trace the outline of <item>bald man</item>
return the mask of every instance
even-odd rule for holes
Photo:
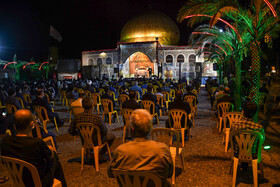
[[[30,163],[31,164],[36,167],[39,174],[41,180],[42,186],[52,186],[54,178],[55,178],[61,181],[63,187],[67,186],[66,183],[61,165],[56,154],[51,151],[42,139],[34,137],[30,137],[29,135],[32,129],[34,121],[32,113],[28,110],[22,109],[17,111],[14,115],[14,119],[16,131],[16,136],[7,136],[3,138],[1,146],[2,155],[5,156],[20,159]],[[25,186],[34,186],[33,181],[29,172],[24,172],[22,177],[25,184]]]

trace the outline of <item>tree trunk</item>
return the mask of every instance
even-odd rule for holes
[[[252,62],[251,66],[252,68],[251,73],[252,78],[251,89],[249,96],[250,96],[252,101],[254,101],[258,106],[259,102],[259,96],[260,78],[260,62],[261,64],[260,57],[261,53],[260,55],[261,50],[260,47],[260,42],[258,41],[256,41],[250,44],[252,45],[250,46],[251,50],[251,57]],[[257,112],[253,119],[256,123],[258,121],[257,116],[258,118],[258,112]]]
[[[235,91],[234,89],[235,95],[234,93],[235,99],[235,110],[237,111],[241,111],[241,96],[240,98],[241,90],[241,64],[240,60],[237,60],[235,63]]]

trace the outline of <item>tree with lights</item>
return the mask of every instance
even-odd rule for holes
[[[210,28],[218,22],[216,21],[222,21],[222,17],[229,20],[235,25],[231,27],[239,37],[240,42],[242,42],[242,39],[239,33],[239,30],[248,32],[249,33],[248,37],[250,41],[251,62],[252,72],[252,87],[250,92],[250,96],[252,100],[258,104],[259,98],[260,75],[261,55],[261,46],[260,41],[267,36],[270,36],[270,38],[277,37],[277,33],[279,33],[280,28],[278,16],[276,15],[280,13],[280,8],[276,9],[273,8],[280,4],[279,0],[250,0],[246,1],[234,0],[190,0],[179,10],[178,21],[182,22],[186,18],[192,17],[192,19],[188,19],[189,26],[192,26],[197,23],[200,23],[206,19],[210,18]],[[257,114],[253,120],[257,121]],[[225,19],[223,22],[226,23]]]

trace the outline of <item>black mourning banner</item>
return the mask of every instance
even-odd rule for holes
[[[57,72],[60,73],[76,73],[80,71],[81,67],[81,61],[78,59],[59,59],[57,63]]]

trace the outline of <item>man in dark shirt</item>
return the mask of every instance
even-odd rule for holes
[[[229,102],[233,104],[234,104],[234,99],[233,98],[229,96],[230,90],[229,86],[228,88],[227,86],[224,90],[224,94],[223,97],[222,97],[218,99],[217,100],[217,105],[222,102]]]
[[[155,113],[158,113],[159,111],[159,109],[163,108],[157,103],[157,99],[156,95],[155,95],[152,93],[153,87],[152,85],[148,85],[147,89],[147,93],[143,95],[142,100],[142,101],[145,100],[153,101],[155,105]],[[152,108],[151,109],[152,111]]]
[[[56,121],[58,126],[62,126],[64,123],[64,121],[60,119],[59,115],[57,113],[53,112],[51,107],[48,101],[44,96],[44,93],[42,89],[38,89],[37,91],[36,89],[36,95],[37,97],[33,100],[32,104],[34,105],[32,106],[37,105],[42,106],[46,108],[49,119],[54,123],[54,118],[56,118]]]
[[[17,109],[21,109],[22,108],[20,103],[18,99],[15,98],[16,94],[16,89],[13,87],[12,87],[8,89],[8,96],[5,100],[5,104],[10,104],[15,105]]]
[[[78,135],[78,131],[76,125],[80,122],[92,123],[97,126],[100,127],[101,137],[102,143],[106,141],[108,141],[109,146],[111,146],[115,138],[115,135],[111,133],[108,133],[108,131],[100,116],[96,115],[92,113],[92,108],[93,102],[91,98],[87,97],[85,97],[84,99],[83,97],[82,104],[83,108],[85,109],[83,113],[77,114],[71,123],[68,130],[68,133],[73,136]],[[105,154],[107,149],[105,145],[101,150],[100,152],[101,156],[102,154],[101,159],[104,159]],[[97,146],[97,133],[96,135],[94,131],[93,133],[94,133],[92,137],[93,137],[93,141]]]
[[[73,84],[69,84],[68,87],[68,91],[66,97],[68,99],[78,99],[78,94],[75,90],[74,92],[74,85]]]
[[[187,92],[183,95],[183,98],[188,95],[192,95],[196,97],[196,104],[198,104],[198,100],[197,95],[192,92],[193,87],[191,86],[187,86],[186,89]],[[193,102],[193,104],[194,104],[194,103]]]
[[[135,110],[136,109],[141,109],[141,105],[136,101],[136,91],[130,91],[129,94],[129,100],[125,101],[122,105],[122,108],[127,108]]]
[[[184,101],[182,98],[183,93],[182,92],[181,90],[177,90],[176,92],[174,101],[169,105],[169,110],[174,109],[179,109],[183,110],[189,115],[191,113],[191,109],[189,103]],[[174,125],[169,123],[169,119],[167,119],[165,124],[166,126],[166,128],[170,128]],[[181,125],[183,127],[185,123],[185,116],[182,116]],[[188,121],[187,125],[190,127],[192,127],[192,122],[188,117]]]
[[[17,129],[16,136],[5,136],[2,141],[1,147],[2,155],[23,160],[35,166],[39,174],[41,180],[42,186],[52,186],[53,180],[55,178],[61,181],[63,187],[67,186],[64,176],[62,168],[56,153],[51,151],[42,139],[27,136],[29,135],[33,125],[33,118],[32,114],[29,110],[21,109],[16,112],[14,116],[14,120],[16,129]],[[26,186],[34,186],[29,172],[25,171],[24,170],[22,178]]]

